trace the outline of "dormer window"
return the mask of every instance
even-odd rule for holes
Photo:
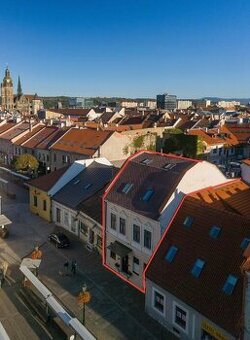
[[[197,278],[199,277],[204,267],[205,263],[206,262],[200,259],[197,259],[191,271],[192,275]]]
[[[248,246],[250,243],[250,238],[244,238],[241,243],[240,248],[241,246],[241,249],[245,250]]]
[[[191,216],[187,216],[184,221],[183,224],[184,226],[190,228],[192,226],[193,222],[193,218]]]
[[[154,190],[152,189],[148,189],[144,194],[143,198],[142,199],[143,201],[148,202],[151,198],[154,193]]]
[[[212,226],[209,233],[210,237],[215,239],[219,237],[221,230],[221,228],[215,225],[213,226]]]
[[[140,163],[144,165],[149,165],[152,161],[152,159],[144,158],[146,159],[143,159]]]
[[[122,193],[127,194],[132,188],[134,184],[132,183],[126,183],[123,188],[122,191]]]
[[[235,275],[230,274],[227,278],[227,279],[223,287],[223,292],[228,295],[232,295],[233,292],[237,283],[238,279]]]

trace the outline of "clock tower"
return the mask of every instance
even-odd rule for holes
[[[2,107],[2,111],[13,111],[14,107],[13,85],[13,83],[8,67],[7,67],[5,71],[5,76],[1,85],[1,89]]]

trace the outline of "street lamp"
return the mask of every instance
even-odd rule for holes
[[[82,318],[82,322],[84,326],[85,322],[85,305],[90,302],[91,298],[91,294],[88,292],[86,283],[84,283],[82,287],[82,290],[79,294],[77,298],[77,300],[78,304],[82,304],[82,312],[83,310]]]

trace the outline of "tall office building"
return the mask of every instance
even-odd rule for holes
[[[177,108],[177,97],[174,95],[170,95],[166,93],[165,94],[159,95],[158,94],[156,98],[157,102],[157,108],[161,109],[174,110]]]

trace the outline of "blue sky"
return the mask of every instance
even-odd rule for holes
[[[237,97],[250,97],[250,1],[246,0],[98,0],[74,0],[68,1],[48,0],[1,1],[0,20],[0,77],[3,77],[5,67],[8,62],[16,88],[18,74],[20,74],[24,92],[42,95],[117,96],[134,97],[154,97],[158,93],[168,92],[183,98],[208,96]]]

